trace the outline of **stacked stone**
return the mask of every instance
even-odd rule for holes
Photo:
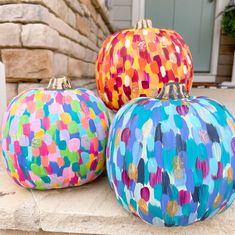
[[[50,77],[66,75],[78,86],[82,86],[93,83],[94,85],[95,69],[95,61],[99,47],[105,38],[109,35],[112,30],[106,10],[99,0],[0,0],[0,53],[1,59],[6,67],[7,91],[9,100],[18,93],[26,88],[43,86],[41,83],[46,83]]]

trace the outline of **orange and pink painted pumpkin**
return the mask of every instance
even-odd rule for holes
[[[118,32],[107,38],[102,45],[96,61],[96,79],[99,96],[110,109],[117,110],[128,101],[134,98],[147,96],[155,98],[163,86],[170,81],[184,83],[188,92],[191,89],[193,76],[193,68],[192,57],[188,47],[183,39],[178,33],[173,30],[153,28],[151,26],[151,21],[141,20],[137,25],[136,29],[129,29]]]

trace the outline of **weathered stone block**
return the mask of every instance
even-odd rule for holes
[[[17,92],[20,93],[27,89],[32,89],[45,88],[47,87],[47,83],[29,83],[25,82],[27,83],[23,82],[25,83],[19,83],[18,86]]]
[[[95,43],[96,45],[97,43],[97,35],[95,33],[91,32],[89,37],[91,41]]]
[[[4,24],[0,24],[0,46],[3,47],[13,46],[17,46],[17,47],[21,45],[20,40],[20,26],[19,24],[9,23],[2,23]]]
[[[70,47],[70,53],[72,56],[82,60],[85,60],[86,56],[86,48],[80,45],[79,44],[72,41],[71,40]]]
[[[60,37],[59,50],[59,51],[64,53],[68,55],[70,55],[71,45],[71,40],[68,39],[64,37]]]
[[[87,47],[96,52],[100,51],[98,50],[100,49],[96,46],[98,45],[96,45],[90,40],[88,40],[87,43]]]
[[[35,4],[7,4],[5,5],[0,5],[0,22],[27,22],[31,22],[35,21],[38,22],[42,21],[43,22],[47,22],[49,16],[49,12],[48,9],[43,6]]]
[[[22,35],[21,33],[22,41],[23,45],[29,47],[42,47],[47,48],[58,49],[59,45],[59,35],[57,31],[53,29],[52,30],[49,26],[42,24],[28,24],[22,26]]]
[[[0,0],[0,5],[11,3],[14,4],[12,3],[16,3],[19,1],[17,0]]]
[[[79,1],[75,0],[65,0],[65,1],[73,10],[81,15],[84,15],[84,11],[80,5]]]
[[[100,29],[98,31],[97,37],[98,35],[98,38],[103,40],[104,38],[105,40],[105,36],[104,32]]]
[[[72,87],[81,88],[85,88],[91,90],[97,95],[98,95],[97,92],[96,88],[97,90],[96,82],[94,78],[75,78],[71,80],[72,86]]]
[[[69,25],[71,25],[74,29],[76,26],[76,14],[69,8],[68,7],[68,12],[66,21],[67,21]]]
[[[86,51],[85,56],[85,60],[89,62],[90,63],[95,63],[97,55],[97,53],[87,48]]]
[[[79,45],[79,44],[72,41],[66,38],[62,37],[60,37],[60,44],[59,51],[60,51],[69,56],[70,56],[83,60],[85,60],[86,56],[86,48],[83,46]]]
[[[88,18],[83,16],[81,16],[78,14],[77,13],[76,20],[76,27],[79,32],[84,35],[89,36],[90,30],[90,23]]]
[[[94,20],[91,18],[90,19],[90,28],[91,32],[92,32],[96,34],[97,33],[99,28],[98,27]]]
[[[60,18],[64,21],[68,20],[67,19],[68,12],[68,8],[64,1],[62,0],[42,0],[43,3],[53,12]]]
[[[49,50],[43,50],[45,49],[40,50],[34,49],[36,50],[20,49],[3,49],[1,55],[2,53],[2,58],[3,62],[6,66],[6,76],[9,80],[13,79],[17,79],[19,81],[25,81],[35,79],[41,79],[50,78],[53,74],[52,67],[53,69],[53,52]]]
[[[7,101],[7,105],[9,104],[14,97],[18,94],[18,89],[17,91],[18,85],[17,83],[6,83],[6,87]]]
[[[90,77],[94,78],[95,74],[95,64],[87,63],[80,60],[72,59],[74,58],[69,58],[68,63],[68,76],[73,78],[76,77],[80,77],[78,78],[85,77]]]
[[[84,15],[88,17],[90,17],[91,14],[86,5],[82,3],[81,6],[84,12]]]
[[[104,41],[105,40],[102,40],[98,39],[98,44],[97,44],[99,48],[101,47]]]
[[[79,1],[83,3],[82,6],[83,7],[85,6],[89,12],[91,14],[88,14],[92,16],[95,21],[97,17],[97,12],[95,8],[91,2],[90,0],[81,0]]]
[[[90,88],[95,86],[96,88],[96,83],[95,79],[87,79],[79,78],[77,79],[72,79],[71,82],[73,87],[81,88],[85,88],[90,89]]]
[[[86,63],[82,62],[82,61],[71,58],[69,58],[68,61],[68,76],[71,77],[82,77],[84,68],[85,66],[87,70]]]
[[[100,14],[98,14],[97,17],[97,22],[98,26],[99,26],[106,36],[108,36],[110,34],[109,30]]]
[[[79,33],[78,31],[71,27],[62,20],[56,17],[52,14],[50,14],[47,23],[49,26],[56,30],[62,35],[64,35],[69,38],[82,44],[87,47],[88,47],[93,50],[96,50],[96,45],[86,36]],[[88,32],[89,28],[88,29],[84,29]],[[87,24],[89,25],[89,20]]]
[[[68,62],[68,57],[66,55],[58,53],[56,53],[54,54],[54,58],[53,75],[56,77],[67,76]]]
[[[88,66],[89,69],[85,71],[84,72],[84,76],[87,77],[94,78],[95,76],[95,70],[96,72],[95,68],[95,64],[91,63],[89,63]]]
[[[78,32],[67,24],[64,21],[52,14],[50,14],[48,19],[47,24],[52,28],[58,31],[61,35],[65,35],[65,36],[74,40],[77,40],[77,36]]]

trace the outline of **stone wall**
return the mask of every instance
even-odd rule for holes
[[[76,86],[83,86],[87,84],[94,83],[95,71],[95,61],[99,47],[103,41],[112,31],[112,27],[109,20],[106,8],[103,5],[100,0],[0,0],[0,55],[1,59],[6,66],[6,72],[8,101],[19,92],[30,87],[35,87],[44,86],[52,76],[68,76]]]

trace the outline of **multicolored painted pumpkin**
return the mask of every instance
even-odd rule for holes
[[[52,80],[48,89],[33,89],[25,91],[17,96],[10,104],[7,109],[3,118],[2,125],[1,140],[3,156],[5,160],[7,170],[16,183],[27,188],[38,189],[42,189],[62,188],[72,186],[78,186],[92,181],[102,173],[105,167],[105,152],[108,134],[109,124],[107,109],[101,100],[91,91],[84,89],[70,89],[70,84],[65,78]]]
[[[169,226],[185,226],[195,222],[204,220],[229,207],[234,198],[235,180],[235,120],[227,109],[215,100],[204,97],[187,97],[181,86],[172,83],[168,85],[162,91],[158,99],[146,98],[139,98],[129,102],[118,111],[111,125],[107,148],[107,171],[110,184],[119,202],[124,208],[138,216],[147,223]],[[173,94],[169,96],[169,90]]]
[[[176,32],[172,30],[153,28],[151,26],[151,21],[142,20],[138,23],[136,29],[129,29],[118,32],[106,39],[103,44],[98,55],[96,63],[96,78],[98,93],[101,98],[108,107],[113,110],[117,110],[128,101],[134,98],[146,96],[151,97],[156,97],[158,93],[164,85],[170,81],[180,82],[186,84],[187,91],[191,90],[193,75],[193,67],[192,58],[188,47],[180,35]]]

